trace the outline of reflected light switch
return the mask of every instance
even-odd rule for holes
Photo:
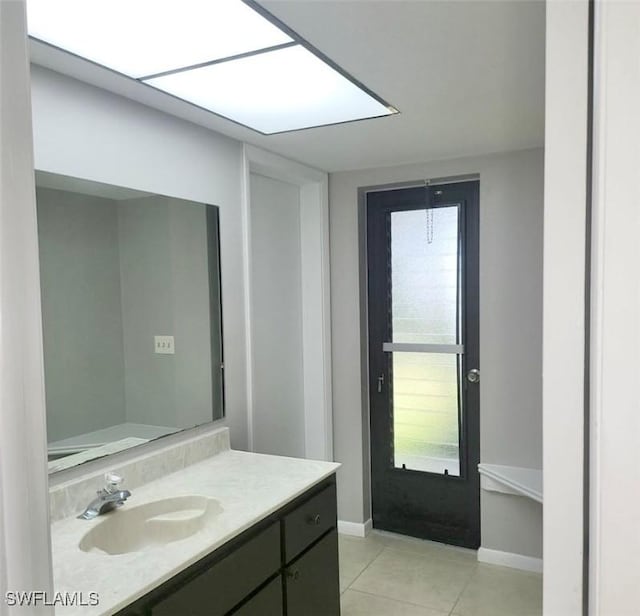
[[[156,354],[175,354],[174,336],[169,336],[163,335],[161,336],[154,336],[154,349]]]

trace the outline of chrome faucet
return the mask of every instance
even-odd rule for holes
[[[84,519],[89,520],[121,506],[132,494],[129,490],[121,490],[119,487],[123,480],[123,478],[114,473],[107,473],[105,476],[106,486],[102,489],[97,491],[97,498],[92,501],[87,507],[83,513],[78,516],[78,519]]]

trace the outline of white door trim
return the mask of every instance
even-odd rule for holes
[[[585,303],[587,196],[587,164],[589,12],[589,0],[548,0],[546,4],[546,69],[544,219],[543,358],[543,474],[544,496],[543,527],[543,608],[545,616],[581,616],[583,607],[583,568],[584,546],[583,519],[585,383]]]
[[[300,190],[300,224],[301,246],[304,401],[305,437],[305,458],[333,460],[332,396],[331,387],[330,279],[329,266],[328,174],[244,143],[243,154],[243,190],[242,194],[245,320],[247,324],[246,341],[247,388],[247,421],[249,450],[254,448],[253,416],[254,406],[252,366],[251,259],[250,174],[255,173],[298,186]]]
[[[637,318],[640,308],[640,282],[636,270],[640,257],[638,235],[640,231],[640,189],[637,178],[640,161],[638,108],[640,104],[640,2],[603,1],[595,4],[594,69],[594,110],[592,227],[590,397],[590,486],[589,615],[625,615],[637,612],[640,599],[638,572],[640,565],[640,534],[638,530],[640,511],[640,453],[637,445],[640,434],[640,406],[637,385],[640,366],[640,326]]]

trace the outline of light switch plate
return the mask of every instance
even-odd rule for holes
[[[161,335],[157,336],[154,336],[154,349],[156,354],[175,354],[174,336]]]

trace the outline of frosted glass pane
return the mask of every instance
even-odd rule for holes
[[[134,0],[27,0],[29,35],[129,76],[137,78],[286,43],[293,41],[289,36],[240,0]]]
[[[395,113],[302,46],[298,45],[287,48],[146,80],[147,84],[267,134],[278,132],[387,115]]]
[[[391,212],[391,236],[392,310],[393,342],[443,344],[457,344],[457,337],[459,266],[458,243],[458,206],[395,212]]]
[[[394,352],[393,357],[393,405],[394,467],[438,473],[448,471],[449,475],[459,476],[459,438],[458,355]]]

